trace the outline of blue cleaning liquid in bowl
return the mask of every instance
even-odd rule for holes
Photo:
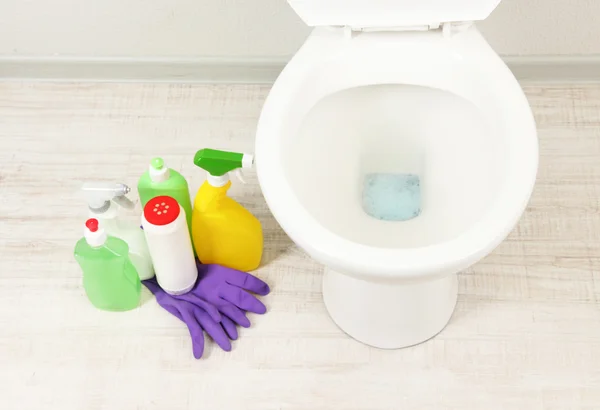
[[[412,219],[420,215],[421,209],[421,196],[420,179],[418,175],[410,174],[376,173],[366,174],[364,181],[362,200],[363,209],[369,215],[380,220],[391,221],[404,221]]]

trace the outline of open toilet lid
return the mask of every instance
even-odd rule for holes
[[[304,21],[308,26],[348,26],[360,28],[369,27],[400,27],[424,25],[434,25],[442,23],[455,22],[477,21],[486,19],[498,5],[501,0],[288,0],[289,4]]]

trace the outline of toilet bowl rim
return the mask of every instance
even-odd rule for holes
[[[513,90],[506,91],[507,104],[514,104],[519,107],[520,132],[523,142],[516,157],[521,159],[517,166],[521,174],[510,195],[512,199],[509,206],[493,205],[480,221],[465,232],[449,241],[418,248],[378,248],[350,241],[331,232],[317,222],[300,204],[282,171],[284,167],[277,155],[279,142],[274,136],[278,135],[280,122],[287,112],[294,109],[289,102],[289,93],[293,92],[287,78],[298,74],[296,67],[280,76],[267,99],[258,124],[256,153],[258,177],[266,200],[273,214],[282,227],[295,242],[317,260],[328,265],[333,269],[367,279],[419,278],[428,275],[441,275],[454,273],[469,266],[491,252],[510,232],[524,211],[531,195],[537,174],[538,160],[537,134],[534,121],[527,101],[520,87],[508,69],[502,70],[497,61],[489,59],[489,63],[499,70],[499,79],[510,80]]]

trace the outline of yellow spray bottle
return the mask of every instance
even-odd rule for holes
[[[260,265],[263,249],[263,237],[262,228],[259,220],[240,204],[226,195],[231,185],[229,178],[229,172],[243,168],[250,168],[253,163],[253,156],[249,154],[236,153],[209,149],[202,149],[197,152],[194,158],[195,165],[207,171],[207,179],[199,189],[194,201],[192,216],[192,235],[193,243],[197,256],[203,264],[217,264],[243,271],[250,271],[255,269]]]

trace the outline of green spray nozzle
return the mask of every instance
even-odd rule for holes
[[[209,175],[208,181],[211,185],[219,187],[225,185],[229,179],[228,173],[241,168],[250,168],[254,161],[253,156],[249,154],[240,153],[216,150],[212,149],[201,149],[195,154],[194,161],[195,165],[207,171]],[[244,182],[240,175],[237,176]]]
[[[242,163],[244,154],[232,152],[222,151],[211,149],[202,149],[195,154],[194,161],[195,165],[205,170],[210,174],[214,176],[222,176],[236,169],[244,167]]]

